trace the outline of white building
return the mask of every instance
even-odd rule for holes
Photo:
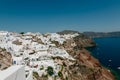
[[[25,71],[24,66],[20,65],[15,65],[13,66],[12,66],[5,70],[1,71],[0,72],[0,80],[26,80],[25,75]]]

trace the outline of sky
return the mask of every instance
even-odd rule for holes
[[[17,32],[39,32],[43,33],[50,32],[56,32],[64,30],[74,30],[82,32],[87,31],[103,32],[120,31],[120,0],[0,0],[0,30],[14,31]]]

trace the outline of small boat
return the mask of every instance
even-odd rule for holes
[[[108,60],[110,62],[113,60]]]
[[[120,67],[116,68],[120,70]]]

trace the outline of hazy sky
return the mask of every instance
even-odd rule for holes
[[[81,32],[86,31],[109,31],[120,31],[120,0],[0,0],[0,30],[16,31],[20,32],[22,31],[43,32],[41,33],[50,32],[54,32],[63,30],[67,29],[68,30],[76,30]]]

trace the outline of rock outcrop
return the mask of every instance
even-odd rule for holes
[[[5,50],[7,49],[1,48],[0,49],[0,70],[6,69],[7,68],[12,65],[12,57],[10,53]]]

